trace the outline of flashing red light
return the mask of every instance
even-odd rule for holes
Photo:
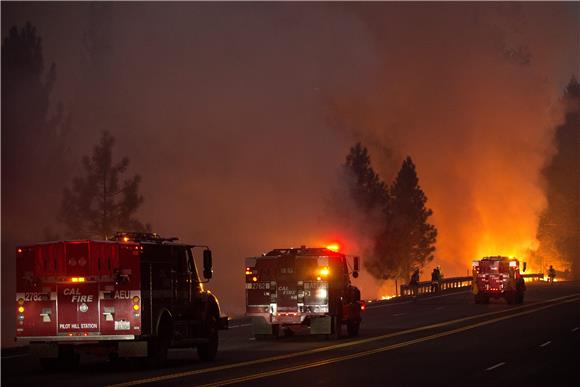
[[[365,311],[366,309],[366,304],[365,302],[361,302],[361,311]]]
[[[340,245],[338,243],[334,243],[326,246],[326,249],[330,250],[334,252],[338,252],[340,249]]]

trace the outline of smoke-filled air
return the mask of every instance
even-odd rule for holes
[[[373,218],[360,214],[349,195],[343,169],[351,146],[359,142],[368,149],[373,169],[387,185],[392,184],[405,158],[411,156],[437,233],[434,259],[421,270],[424,277],[438,264],[446,277],[471,273],[471,261],[488,255],[516,256],[528,261],[531,272],[541,272],[550,263],[565,271],[571,264],[556,254],[539,257],[538,223],[547,205],[546,182],[542,172],[557,151],[554,141],[555,128],[564,122],[562,95],[571,78],[580,76],[579,40],[580,10],[579,3],[426,4],[410,3],[320,4],[298,3],[267,4],[177,3],[81,3],[64,6],[54,3],[2,3],[2,40],[6,39],[11,27],[23,28],[28,20],[41,38],[45,71],[55,62],[54,87],[49,99],[51,112],[61,103],[68,125],[59,178],[48,183],[41,167],[20,171],[30,177],[26,194],[15,192],[17,180],[2,157],[2,309],[12,310],[14,299],[14,246],[42,240],[49,234],[64,238],[65,231],[59,217],[63,190],[84,172],[81,158],[90,154],[105,130],[115,138],[113,158],[128,157],[127,176],[139,175],[143,202],[135,216],[155,232],[188,242],[208,244],[214,253],[214,277],[208,286],[219,296],[225,314],[242,315],[244,302],[244,258],[282,247],[339,243],[346,254],[370,255],[369,238],[376,228]],[[366,299],[395,294],[394,282],[374,280],[365,270],[355,282]],[[9,344],[15,328],[11,319],[3,325],[2,341]],[[2,127],[2,154],[11,146],[9,128]]]

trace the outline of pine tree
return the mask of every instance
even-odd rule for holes
[[[111,134],[105,131],[102,135],[99,144],[95,146],[91,157],[85,156],[82,160],[85,176],[75,178],[72,183],[72,188],[64,189],[61,211],[61,219],[66,226],[70,237],[83,238],[100,237],[106,239],[116,231],[144,231],[150,227],[146,226],[133,217],[144,200],[139,193],[140,176],[136,175],[120,184],[120,175],[126,172],[130,160],[126,157],[117,163],[113,163],[113,148],[115,141]]]
[[[390,222],[383,238],[388,241],[388,249],[385,253],[392,257],[388,261],[397,262],[396,269],[391,264],[391,270],[395,269],[391,276],[400,276],[406,279],[414,269],[422,267],[434,258],[437,231],[434,225],[427,222],[433,211],[425,206],[427,199],[419,184],[415,166],[411,158],[407,157],[404,161],[400,170],[390,190],[391,197]]]
[[[377,173],[373,169],[368,151],[360,142],[352,146],[346,160],[345,169],[350,181],[349,188],[350,195],[356,204],[363,212],[368,213],[375,211],[378,209],[382,210],[387,205],[388,199],[388,193],[385,185],[380,179]]]
[[[388,242],[384,237],[389,224],[389,193],[386,185],[372,168],[370,156],[367,149],[361,143],[357,143],[349,150],[344,167],[348,178],[347,180],[350,197],[365,218],[363,228],[367,233],[371,233],[370,238],[372,245],[365,253],[364,265],[368,272],[374,277],[381,280],[390,278],[394,263],[389,261],[390,257],[385,252],[389,250]]]
[[[538,231],[538,238],[540,242],[539,254],[549,260],[543,262],[546,266],[550,264],[549,259],[552,256],[557,256],[570,263],[575,278],[580,279],[580,141],[580,85],[576,79],[572,78],[566,89],[562,100],[565,111],[565,120],[563,124],[557,127],[554,140],[557,153],[543,171],[547,184],[546,190],[548,206],[541,216]]]

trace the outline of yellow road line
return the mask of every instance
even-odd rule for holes
[[[195,370],[169,374],[129,381],[108,386],[109,387],[124,387],[159,382],[196,375],[220,371],[266,363],[330,351],[337,349],[349,347],[367,343],[405,335],[426,330],[443,327],[467,321],[517,310],[547,303],[559,301],[568,298],[579,296],[579,293],[524,305],[516,306],[509,309],[484,313],[466,317],[428,325],[368,338],[348,341],[343,343],[325,346],[303,351],[290,353],[276,356],[211,367]]]
[[[369,350],[348,355],[325,359],[315,362],[279,369],[268,371],[236,378],[229,379],[207,384],[199,385],[196,387],[215,387],[222,386],[254,380],[307,369],[368,356],[379,353],[388,351],[455,334],[505,320],[533,313],[562,304],[571,302],[580,301],[580,298],[574,298],[547,305],[517,313],[508,315],[462,327],[424,337]]]

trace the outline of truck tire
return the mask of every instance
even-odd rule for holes
[[[480,293],[479,293],[475,295],[474,298],[476,304],[488,304],[489,302],[489,295]]]
[[[350,337],[354,337],[358,336],[360,324],[360,321],[355,321],[349,320],[347,324],[347,328],[348,336]]]
[[[342,320],[340,315],[336,315],[338,316],[332,316],[331,329],[331,333],[328,337],[333,340],[337,340],[339,339],[341,335],[342,325]]]
[[[147,367],[163,367],[167,362],[168,352],[171,341],[172,329],[172,323],[171,319],[168,315],[164,315],[160,321],[157,336],[152,338],[148,343],[146,363]]]
[[[507,303],[511,305],[516,303],[517,299],[517,294],[515,291],[511,291],[511,292],[506,293],[504,297],[506,299]]]
[[[58,357],[54,358],[39,358],[42,369],[49,372],[63,370],[68,370],[73,369],[78,367],[80,362],[80,355],[74,351],[73,346],[69,345],[65,345],[63,346],[59,345],[58,350]]]
[[[218,346],[219,342],[218,329],[218,323],[217,319],[215,315],[211,315],[206,322],[205,330],[205,334],[208,341],[207,343],[199,344],[197,347],[197,351],[199,359],[203,361],[212,361],[216,358],[217,354]]]

